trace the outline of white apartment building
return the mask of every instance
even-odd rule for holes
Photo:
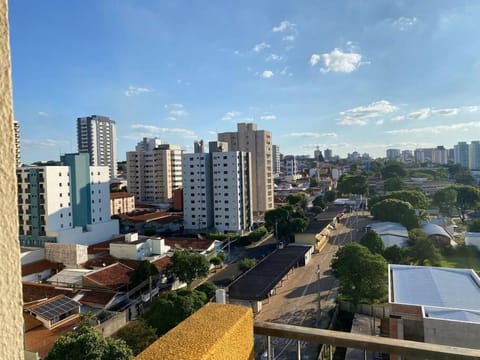
[[[448,150],[446,149],[442,146],[438,146],[438,147],[433,149],[432,154],[432,163],[437,164],[448,164]]]
[[[117,173],[116,126],[116,122],[105,116],[94,115],[90,116],[77,118],[77,133],[78,151],[81,153],[90,153],[90,165],[95,166],[108,166],[110,178],[115,178]]]
[[[257,130],[257,125],[252,123],[237,123],[237,132],[227,132],[218,134],[218,140],[227,143],[230,151],[251,152],[252,184],[253,212],[255,216],[262,216],[267,211],[274,208],[274,192],[273,175],[272,136],[270,131],[262,130]]]
[[[63,166],[21,167],[17,169],[18,193],[19,227],[20,240],[23,246],[43,246],[45,242],[74,243],[88,245],[108,240],[114,235],[118,233],[118,220],[110,220],[110,212],[109,171],[108,167],[89,166],[88,154],[67,154],[62,157]]]
[[[458,142],[457,145],[454,145],[454,159],[455,163],[458,163],[465,167],[469,167],[470,160],[469,151],[469,145],[465,142]]]
[[[288,176],[293,176],[297,174],[298,173],[297,162],[295,156],[291,155],[287,155],[284,157],[285,169],[285,175]]]
[[[469,146],[469,168],[473,170],[480,170],[480,141],[472,141],[470,145]]]
[[[135,195],[136,201],[151,203],[168,203],[172,202],[173,190],[182,187],[182,151],[180,147],[176,145],[164,144],[158,139],[145,138],[137,144],[135,151],[127,152],[127,176],[128,190]]]
[[[210,142],[210,153],[183,154],[183,162],[184,192],[183,196],[184,208],[184,228],[190,230],[213,229],[223,232],[230,232],[243,233],[250,230],[253,219],[252,205],[251,166],[251,157],[249,153],[238,151],[227,151],[228,144],[220,142]]]
[[[400,158],[401,153],[400,149],[387,149],[386,152],[386,158],[389,160],[399,160]]]

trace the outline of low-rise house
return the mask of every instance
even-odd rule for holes
[[[408,231],[406,227],[398,223],[388,222],[380,222],[369,224],[366,228],[367,231],[371,230],[377,233],[381,238],[383,242],[385,247],[389,247],[395,245],[402,247],[407,246],[407,242],[409,238]]]
[[[158,211],[154,212],[149,212],[136,215],[128,215],[126,214],[120,215],[122,226],[124,231],[135,232],[142,234],[146,232],[158,233],[173,232],[179,231],[182,227],[182,223],[183,215],[180,213],[170,213],[163,211]]]
[[[82,281],[83,287],[92,288],[98,288],[109,289],[118,291],[122,291],[127,289],[130,281],[130,275],[133,271],[133,269],[127,266],[120,263],[116,263],[100,269],[91,271],[83,276]]]
[[[33,262],[22,266],[22,281],[35,282],[39,282],[43,281],[47,279],[55,273],[62,270],[64,266],[60,263],[47,260],[44,260]]]

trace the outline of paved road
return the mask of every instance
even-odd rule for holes
[[[370,220],[365,217],[357,216],[361,213],[351,213],[345,215],[342,221],[332,233],[328,242],[318,254],[314,254],[309,264],[304,267],[295,269],[277,292],[256,316],[257,320],[285,323],[310,327],[326,328],[328,324],[328,311],[335,307],[335,300],[337,296],[337,280],[331,275],[330,263],[340,245],[354,241],[358,241],[363,234],[363,228]],[[275,359],[296,359],[296,343],[285,339],[274,339],[274,345]],[[315,359],[318,352],[318,346],[310,344],[302,344],[302,359]],[[266,348],[265,337],[256,337],[256,352],[258,356]]]

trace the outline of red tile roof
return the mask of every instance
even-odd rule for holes
[[[156,268],[159,271],[157,272],[162,272],[166,267],[167,265],[171,263],[170,257],[166,256],[162,257],[161,258],[154,261],[152,263]]]
[[[64,268],[63,264],[55,262],[53,262],[44,259],[44,260],[37,261],[29,264],[23,265],[22,266],[22,276],[25,276],[41,272],[45,270],[51,269],[52,270],[61,270]]]
[[[23,302],[27,303],[57,296],[58,295],[65,295],[71,298],[78,294],[78,290],[71,290],[63,288],[58,288],[55,286],[48,284],[33,283],[27,282],[22,282],[23,296]]]
[[[115,296],[117,293],[114,291],[101,291],[93,290],[91,291],[85,291],[84,294],[78,301],[83,304],[92,305],[100,305],[103,307],[107,305]]]
[[[116,289],[129,283],[129,277],[133,269],[127,266],[120,263],[117,263],[98,270],[96,270],[83,277],[101,286],[107,287],[112,289]]]
[[[109,252],[109,244],[113,242],[122,241],[124,241],[125,237],[125,235],[121,235],[119,236],[114,238],[110,240],[88,246],[88,254],[97,254],[103,252]]]
[[[100,268],[114,264],[118,262],[128,266],[133,269],[137,268],[141,262],[140,260],[123,259],[119,259],[108,254],[87,261],[86,263],[82,264],[82,266],[88,269]]]
[[[125,192],[121,191],[123,192],[116,192],[110,193],[110,199],[114,199],[125,198],[133,197],[135,196],[131,193]]]

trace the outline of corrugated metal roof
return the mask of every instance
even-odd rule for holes
[[[425,316],[430,318],[434,318],[446,320],[459,321],[464,321],[471,322],[480,323],[480,312],[478,311],[465,310],[451,309],[440,308],[430,307],[425,307]]]

